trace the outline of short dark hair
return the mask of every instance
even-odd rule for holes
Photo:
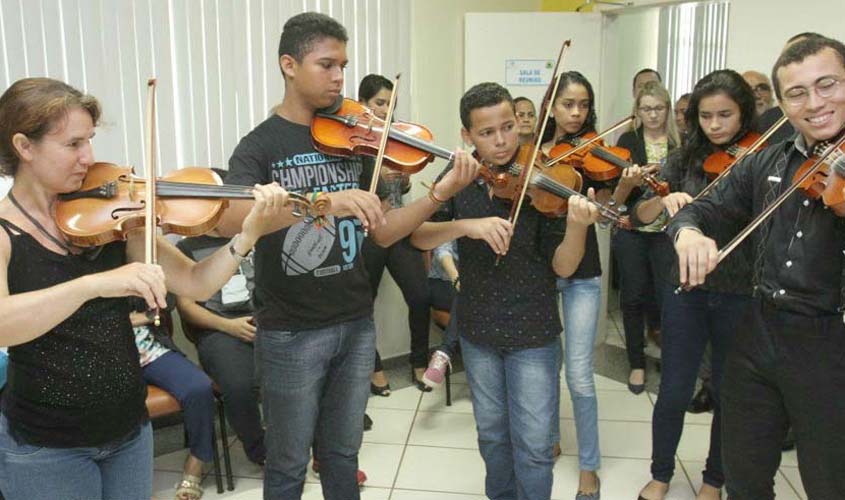
[[[360,82],[358,90],[358,100],[361,102],[369,101],[383,89],[393,90],[393,83],[384,76],[376,74],[368,74]]]
[[[315,43],[326,38],[333,38],[345,43],[348,39],[347,33],[344,27],[334,19],[324,14],[313,12],[306,12],[292,17],[285,23],[280,38],[278,52],[279,59],[284,55],[292,56],[296,61],[301,62],[306,54],[310,51]]]
[[[471,122],[470,115],[473,110],[481,108],[494,106],[504,102],[510,103],[513,110],[514,103],[513,99],[509,91],[498,83],[490,82],[485,82],[476,85],[467,90],[462,97],[459,104],[461,122],[464,128],[469,131],[471,127]]]
[[[793,63],[799,63],[809,56],[814,55],[827,48],[831,49],[836,53],[841,64],[845,68],[845,45],[840,41],[820,36],[812,36],[800,40],[786,47],[782,52],[775,63],[772,72],[772,81],[776,96],[780,102],[782,98],[780,84],[777,75],[778,70]]]
[[[814,32],[803,32],[792,36],[788,39],[786,43],[789,44],[800,38],[825,38],[824,36],[818,33]]]
[[[635,86],[637,78],[641,75],[645,73],[653,73],[657,75],[658,81],[662,83],[662,76],[658,71],[651,68],[645,68],[638,71],[634,76],[632,80],[632,88]]]
[[[676,104],[678,101],[685,100],[689,100],[691,97],[691,93],[684,93],[676,100]]]

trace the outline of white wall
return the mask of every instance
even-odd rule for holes
[[[658,54],[659,18],[659,7],[610,12],[603,15],[603,42],[601,60],[601,84],[602,92],[598,94],[598,107],[600,122],[605,126],[614,123],[632,112],[632,76],[643,67],[657,68]]]
[[[800,32],[810,31],[841,40],[845,40],[845,24],[843,20],[845,13],[845,2],[841,0],[804,0],[797,2],[762,0],[732,0],[730,9],[729,36],[727,60],[728,67],[741,72],[751,69],[761,71],[768,75],[787,39]]]

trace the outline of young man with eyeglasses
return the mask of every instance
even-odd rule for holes
[[[845,211],[842,206],[825,207],[823,202],[795,193],[753,234],[756,251],[754,316],[748,327],[740,331],[725,365],[722,392],[723,458],[729,495],[732,500],[774,499],[773,480],[781,460],[781,445],[789,423],[794,427],[801,477],[809,499],[840,499],[845,486],[842,470],[845,459],[845,400],[841,394],[845,383],[845,273]],[[809,37],[786,46],[771,72],[775,94],[797,134],[794,138],[746,158],[710,195],[683,208],[668,227],[679,258],[681,281],[697,287],[718,264],[716,243],[705,235],[730,221],[747,221],[758,214],[791,184],[798,168],[811,157],[819,155],[842,136],[845,123],[845,44],[825,37]]]

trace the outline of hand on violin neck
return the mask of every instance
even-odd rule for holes
[[[461,222],[466,225],[464,233],[468,238],[486,241],[493,251],[498,255],[505,255],[508,251],[511,238],[513,234],[513,226],[510,221],[497,217],[489,217],[478,219],[463,219]]]
[[[590,200],[595,201],[595,193],[593,188],[588,188],[587,198],[578,196],[571,196],[568,201],[567,226],[572,225],[576,225],[586,227],[600,220],[601,214],[598,208],[595,204],[590,202]]]
[[[668,212],[670,217],[674,217],[683,207],[692,202],[693,198],[688,194],[684,192],[673,192],[664,197],[661,198],[661,202],[663,206]]]
[[[707,275],[715,269],[718,263],[718,249],[714,240],[705,236],[698,229],[687,227],[682,229],[677,233],[675,247],[679,262],[679,271],[680,283],[685,286],[694,287],[703,284]]]
[[[480,168],[480,164],[471,154],[459,149],[455,151],[452,167],[446,175],[439,181],[435,184],[433,194],[440,200],[448,200],[463,189],[477,178]]]
[[[285,226],[286,214],[290,213],[290,209],[287,205],[289,196],[288,192],[275,183],[264,185],[255,185],[253,192],[256,201],[242,223],[241,234],[239,244],[248,245],[247,252],[261,236],[278,230]]]
[[[643,177],[646,172],[644,168],[637,165],[632,166],[624,169],[619,182],[619,188],[627,188],[629,191],[642,185]]]
[[[352,189],[336,192],[328,193],[331,203],[331,214],[340,217],[353,216],[358,218],[361,222],[365,230],[372,231],[387,223],[379,198],[375,194],[359,189]]]

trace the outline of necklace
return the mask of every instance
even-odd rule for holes
[[[26,211],[16,199],[12,192],[9,190],[8,197],[12,203],[45,237],[69,254],[73,254],[69,245],[55,237],[49,232],[30,214]]]

